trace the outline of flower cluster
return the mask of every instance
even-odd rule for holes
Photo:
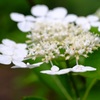
[[[49,10],[47,6],[45,5],[37,5],[32,7],[31,12],[33,15],[24,16],[23,14],[17,13],[11,13],[10,17],[11,17],[12,20],[16,21],[19,29],[24,32],[30,32],[30,33],[26,35],[28,39],[25,44],[16,43],[13,41],[8,39],[4,39],[0,45],[0,63],[3,64],[11,64],[11,61],[15,66],[11,67],[14,68],[32,68],[37,67],[44,63],[50,63],[52,67],[51,66],[51,70],[45,70],[40,72],[52,75],[58,75],[65,74],[71,72],[80,72],[93,71],[97,69],[92,67],[80,65],[79,66],[78,61],[81,55],[82,56],[87,57],[88,53],[92,53],[92,52],[100,47],[100,38],[99,36],[94,34],[89,31],[92,26],[98,27],[99,30],[100,24],[99,19],[98,17],[94,15],[90,15],[86,17],[78,17],[77,15],[73,14],[67,14],[67,9],[60,7],[54,8],[53,10]],[[72,68],[61,69],[52,63],[52,59],[53,60],[60,57],[63,57],[65,61],[70,59],[72,57],[76,59],[76,65]],[[24,63],[25,60],[30,59],[35,60],[39,58],[41,58],[40,62],[34,64]]]
[[[27,36],[30,38],[29,43],[28,52],[29,50],[28,56],[35,60],[38,57],[42,57],[42,62],[46,62],[47,63],[51,61],[56,58],[60,57],[64,57],[66,59],[64,60],[68,60],[72,57],[76,57],[75,58],[77,62],[79,59],[79,57],[82,56],[87,57],[87,54],[93,52],[93,50],[98,49],[99,46],[100,48],[100,38],[96,35],[95,35],[87,30],[85,30],[80,26],[76,26],[78,25],[64,23],[58,22],[54,23],[44,21],[46,22],[37,22],[34,24],[34,28],[31,30],[31,34]],[[74,72],[79,72],[92,71],[97,69],[90,67],[85,67],[81,65],[78,65],[78,61],[77,63],[77,65],[72,68],[69,68],[61,70],[56,66],[52,64],[51,63],[52,67],[51,70],[43,71],[40,72],[45,73],[53,75],[58,74],[56,75],[67,73],[71,71]]]
[[[100,46],[100,38],[97,36],[88,31],[84,30],[83,30],[81,26],[79,26],[72,24],[67,24],[59,22],[54,23],[44,21],[46,22],[36,22],[34,25],[34,27],[31,32],[30,36],[28,34],[28,37],[30,37],[30,43],[29,48],[28,46],[29,56],[30,56],[34,59],[38,57],[39,56],[43,57],[42,61],[47,63],[53,59],[61,56],[65,57],[65,60],[67,60],[72,57],[74,57],[78,60],[80,55],[87,57],[88,52],[89,53],[93,53],[91,52],[96,49]]]

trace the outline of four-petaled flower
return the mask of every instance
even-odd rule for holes
[[[71,67],[71,71],[74,72],[82,72],[91,71],[95,71],[97,69],[89,66],[77,65],[75,65],[72,69]]]
[[[3,39],[2,43],[4,44],[0,44],[0,54],[1,52],[0,57],[0,63],[3,64],[11,64],[11,62],[16,65],[22,67],[26,67],[26,65],[23,61],[26,56],[28,51],[26,49],[27,45],[25,44],[18,43],[20,44],[18,44],[11,40],[7,39]]]
[[[59,70],[59,67],[58,67],[54,65],[51,67],[51,70],[45,70],[40,72],[42,73],[52,75],[59,75],[69,73],[71,70],[71,68],[70,68]]]
[[[30,15],[24,16],[23,14],[17,13],[11,13],[10,16],[13,21],[18,22],[17,26],[18,26],[19,29],[23,32],[29,32],[33,27],[33,23],[35,20],[35,18],[34,17]]]

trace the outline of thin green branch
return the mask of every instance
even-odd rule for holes
[[[95,83],[96,81],[96,79],[93,79],[89,86],[88,86],[84,95],[82,99],[82,100],[86,100],[89,93],[91,89]]]
[[[77,86],[72,75],[72,73],[69,73],[69,77],[71,81],[72,85],[74,89],[77,100],[80,100],[80,97],[79,92],[77,88]],[[71,66],[69,65],[69,61],[67,59],[66,63],[67,67]]]
[[[74,89],[77,100],[80,100],[80,97],[79,92],[77,88],[76,84],[72,75],[72,73],[69,73],[69,75],[72,85]]]
[[[71,96],[70,96],[68,92],[64,87],[61,82],[58,78],[59,77],[54,76],[53,78],[56,84],[60,89],[60,90],[64,95],[66,99],[67,100],[73,100]]]

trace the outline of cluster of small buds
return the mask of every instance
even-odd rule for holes
[[[33,57],[34,59],[38,57],[39,56],[43,57],[42,61],[44,62],[48,62],[57,57],[61,56],[65,57],[65,60],[67,60],[72,57],[74,57],[78,60],[80,55],[87,57],[88,52],[89,53],[93,53],[91,52],[99,47],[100,47],[100,38],[92,33],[88,31],[83,29],[81,26],[76,26],[78,25],[64,23],[58,22],[54,23],[48,22],[38,22],[34,24],[34,27],[31,31],[30,38],[30,44],[28,49],[29,53],[29,56]],[[63,52],[60,51],[63,50]]]

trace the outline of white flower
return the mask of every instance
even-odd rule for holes
[[[70,68],[59,70],[59,67],[58,67],[54,65],[51,67],[51,70],[45,70],[40,72],[42,73],[52,75],[58,75],[65,74],[70,72]]]
[[[35,7],[34,5],[31,9],[31,12],[34,16],[39,17],[43,17],[47,14],[48,10],[48,7],[45,5],[37,5]]]
[[[91,71],[95,71],[97,69],[89,66],[77,65],[75,65],[72,69],[71,67],[71,71],[74,72],[82,72]]]
[[[23,62],[22,62],[26,56],[27,54],[27,50],[26,49],[27,45],[25,44],[20,44],[22,43],[17,44],[13,41],[8,39],[5,39],[1,42],[4,44],[0,44],[0,54],[1,52],[0,59],[0,63],[3,64],[11,64],[11,62],[16,65],[18,66],[25,67],[26,67],[26,64]]]
[[[23,32],[29,32],[32,28],[34,24],[32,23],[36,20],[35,19],[34,17],[30,15],[24,16],[23,14],[17,13],[11,13],[10,16],[13,21],[18,22],[17,26],[18,26],[19,29]]]
[[[42,64],[43,64],[43,62],[40,62],[32,64],[27,63],[26,66],[28,66],[24,68],[31,68],[29,69],[33,68],[38,67]],[[13,66],[10,68],[23,68],[25,67],[17,66]]]

